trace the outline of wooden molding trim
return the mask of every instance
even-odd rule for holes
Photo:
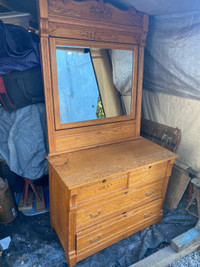
[[[132,8],[127,11],[121,10],[110,4],[106,3],[102,0],[96,1],[91,0],[83,1],[59,0],[48,0],[48,12],[50,16],[57,16],[67,18],[79,19],[84,20],[89,20],[113,24],[129,26],[136,27],[142,27],[143,21],[143,15],[139,12]]]
[[[148,28],[148,15],[138,12],[133,8],[126,10],[121,10],[111,4],[106,3],[102,0],[97,1],[93,0],[80,1],[70,0],[38,0],[38,4],[40,11],[40,31],[42,36],[48,34],[49,36],[75,38],[87,40],[92,40],[119,43],[123,43],[126,39],[126,43],[139,44],[143,46],[145,45]]]

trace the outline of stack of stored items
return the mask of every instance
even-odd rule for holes
[[[20,26],[9,24],[5,24],[0,20],[0,71],[0,101],[3,107],[8,111],[13,111],[24,106],[31,104],[37,103],[44,102],[44,99],[42,83],[42,78],[40,66],[39,47],[39,40],[37,35],[33,33],[29,32],[24,28]]]
[[[46,144],[46,125],[44,101],[43,86],[40,64],[39,41],[39,37],[34,33],[29,31],[21,26],[10,24],[4,24],[0,19],[0,106],[0,129],[1,133],[0,144],[0,159],[4,160],[11,170],[20,176],[27,177],[31,179],[38,179],[47,173],[47,163],[45,158],[47,145]]]

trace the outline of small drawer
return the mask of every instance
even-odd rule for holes
[[[127,184],[127,174],[120,174],[122,175],[117,175],[106,178],[101,180],[94,184],[86,185],[79,188],[78,196],[77,198],[78,202],[86,200],[95,197],[101,196],[102,194],[109,193],[112,191],[118,190],[121,189],[126,188]]]
[[[162,186],[163,188],[162,182],[157,182],[159,183],[154,183],[143,188],[130,188],[130,190],[124,190],[119,196],[114,198],[104,199],[100,201],[92,203],[88,208],[88,205],[79,205],[77,211],[77,221],[76,223],[77,231],[79,231],[95,224],[102,220],[104,220],[110,216],[116,215],[126,209],[130,209],[137,205],[144,203],[146,203],[151,200],[162,196]]]
[[[130,185],[136,183],[142,183],[143,181],[147,182],[147,180],[155,181],[159,179],[160,178],[164,178],[166,173],[167,167],[167,163],[166,161],[164,162],[153,165],[149,165],[142,168],[139,168],[129,172],[129,183]]]
[[[117,236],[125,234],[136,228],[141,224],[146,224],[149,220],[149,226],[152,220],[159,216],[160,212],[161,205],[162,199],[157,200],[150,203],[123,213],[113,218],[98,224],[85,230],[78,232],[76,236],[77,246],[77,254],[86,248],[89,249],[102,244],[109,242]]]

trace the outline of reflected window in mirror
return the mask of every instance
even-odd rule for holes
[[[134,50],[105,49],[97,48],[56,45],[56,52],[57,73],[58,85],[58,90],[60,117],[61,123],[75,122],[116,117],[118,116],[131,115],[132,85],[133,64]]]

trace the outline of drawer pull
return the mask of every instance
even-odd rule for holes
[[[93,244],[97,242],[101,239],[101,234],[99,234],[97,239],[95,240],[92,239],[94,238],[90,238],[90,243]]]
[[[96,218],[101,214],[101,210],[99,210],[98,213],[99,214],[93,215],[93,212],[90,213],[90,218]]]
[[[152,215],[152,211],[151,210],[149,215],[145,214],[144,213],[144,218],[148,218]]]
[[[156,191],[153,189],[152,188],[152,193],[146,192],[146,196],[150,196],[154,194],[153,193]]]

